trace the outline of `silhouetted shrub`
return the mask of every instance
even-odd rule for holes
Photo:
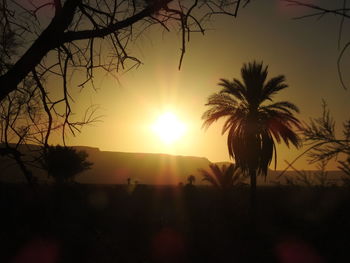
[[[43,155],[41,163],[43,168],[47,171],[48,175],[54,179],[57,184],[65,183],[73,180],[76,175],[88,169],[90,169],[93,164],[87,161],[88,155],[85,151],[78,151],[71,147],[56,145],[58,146],[50,146],[45,149]]]

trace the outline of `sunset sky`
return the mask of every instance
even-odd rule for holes
[[[269,66],[269,77],[284,74],[290,87],[275,96],[275,100],[287,100],[296,104],[301,110],[300,119],[306,121],[311,117],[321,116],[321,106],[322,98],[326,99],[340,131],[342,122],[348,117],[349,92],[341,88],[337,73],[336,63],[339,52],[337,46],[340,17],[326,16],[321,19],[311,18],[296,21],[293,17],[308,13],[309,10],[285,7],[278,0],[251,1],[247,7],[241,10],[237,19],[230,17],[218,17],[208,26],[205,35],[193,35],[187,46],[187,51],[180,72],[178,68],[180,53],[180,35],[175,32],[165,32],[159,27],[154,27],[136,41],[130,52],[142,60],[143,65],[126,73],[118,72],[118,81],[109,76],[100,74],[95,81],[98,90],[85,89],[77,94],[74,107],[76,112],[92,104],[99,104],[103,122],[84,128],[82,133],[75,137],[70,137],[67,144],[92,146],[108,151],[165,153],[206,157],[213,162],[229,160],[226,142],[226,135],[221,135],[222,122],[215,123],[206,131],[201,128],[202,123],[201,116],[206,109],[205,104],[209,95],[219,90],[217,84],[220,78],[240,78],[240,69],[243,64],[253,60],[262,61]],[[152,126],[163,112],[171,112],[187,127],[176,143],[167,144],[153,131]],[[284,160],[292,161],[301,151],[289,150],[284,146],[278,146],[278,169],[283,169],[286,165]],[[296,163],[295,167],[299,169],[309,169],[306,158]],[[342,67],[346,69],[349,65],[344,62]],[[349,77],[344,80],[350,85]],[[346,41],[344,34],[342,44]],[[350,61],[345,56],[344,61]],[[332,164],[329,169],[336,167]]]

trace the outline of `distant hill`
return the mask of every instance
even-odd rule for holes
[[[88,160],[94,164],[92,168],[80,174],[76,177],[76,181],[82,183],[105,184],[123,184],[127,182],[127,178],[131,178],[133,182],[137,181],[144,184],[177,184],[181,182],[186,183],[187,177],[191,174],[195,175],[200,182],[198,168],[207,168],[211,162],[208,159],[199,157],[183,156],[177,156],[165,154],[137,153],[127,153],[121,152],[101,151],[97,148],[78,146],[75,149],[86,151],[89,155]],[[24,181],[23,176],[17,166],[11,161],[4,158],[0,158],[0,181],[20,182]],[[34,174],[37,175],[40,181],[48,180],[45,174],[42,170],[37,169],[33,169]],[[30,147],[35,150],[35,145]]]
[[[131,178],[133,182],[137,181],[142,184],[156,184],[160,185],[169,184],[187,183],[187,177],[191,174],[196,176],[196,184],[202,184],[202,177],[198,171],[199,168],[204,169],[208,169],[210,162],[207,158],[187,156],[179,156],[164,154],[142,153],[129,153],[123,152],[101,151],[97,148],[81,146],[75,146],[76,150],[83,150],[87,152],[89,156],[89,161],[93,163],[92,169],[86,171],[80,174],[76,177],[76,181],[81,183],[96,184],[126,184],[127,178]],[[26,181],[17,166],[13,161],[0,157],[0,181],[13,182],[23,182]],[[279,182],[285,184],[288,178],[297,179],[297,173],[293,171],[287,171],[284,176],[279,177],[281,171],[268,170],[268,177],[258,176],[258,185],[275,185]],[[341,171],[328,171],[328,181],[335,183],[339,183],[340,179],[343,175]],[[33,173],[38,177],[39,181],[49,181],[45,172],[37,168],[33,168]],[[39,147],[31,145],[29,148],[33,151],[37,151]],[[23,153],[29,152],[27,148],[23,148]],[[315,179],[310,170],[309,172],[311,178]],[[229,162],[220,162],[220,166]]]
[[[85,149],[89,155],[89,160],[93,162],[95,166],[90,170],[85,172],[78,177],[78,181],[86,183],[126,183],[128,177],[129,178],[140,183],[151,184],[177,184],[181,182],[186,183],[187,177],[192,174],[198,177],[198,168],[206,168],[210,164],[209,160],[205,158],[186,156],[178,156],[163,154],[137,153],[133,153],[113,152]]]

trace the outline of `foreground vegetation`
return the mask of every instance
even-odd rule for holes
[[[26,185],[12,184],[2,184],[0,190],[0,201],[2,228],[0,239],[1,251],[0,262],[201,262],[349,262],[350,258],[347,251],[349,246],[350,216],[349,204],[350,196],[348,189],[336,187],[321,188],[301,187],[262,187],[257,189],[259,198],[256,226],[252,228],[249,213],[249,187],[241,187],[229,192],[217,191],[210,187],[191,187],[128,185],[73,185],[67,186],[39,185],[33,190]]]

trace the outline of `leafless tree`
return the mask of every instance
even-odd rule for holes
[[[17,164],[29,183],[32,183],[34,178],[30,167],[38,167],[38,161],[46,149],[49,145],[49,137],[52,132],[61,131],[64,126],[64,119],[56,112],[49,110],[48,106],[44,100],[42,89],[37,86],[33,81],[23,81],[21,86],[5,98],[0,105],[0,156],[4,156],[13,160]],[[94,115],[95,107],[90,107],[87,112],[89,114],[85,116],[82,121],[68,123],[73,132],[79,131],[82,126],[98,120]]]
[[[285,170],[280,175],[281,177],[288,168],[292,167],[293,163],[306,154],[308,154],[311,163],[321,162],[327,162],[333,158],[337,158],[339,164],[338,168],[342,170],[346,175],[350,175],[350,160],[350,118],[343,123],[343,137],[336,136],[335,126],[335,122],[331,116],[325,101],[322,104],[323,110],[322,117],[311,119],[309,123],[304,126],[303,133],[305,142],[310,146],[287,166]],[[309,12],[299,17],[295,17],[295,19],[315,18],[320,19],[327,16],[334,16],[339,17],[340,21],[338,32],[338,44],[339,54],[337,62],[337,67],[339,79],[341,84],[344,89],[348,89],[344,80],[344,75],[342,65],[343,59],[350,46],[350,41],[343,38],[347,28],[347,21],[350,21],[350,17],[348,4],[348,0],[328,1],[321,2],[302,0],[282,0],[288,4],[286,5],[304,8]],[[346,176],[343,180],[345,184],[350,181]]]
[[[0,154],[14,158],[21,167],[28,180],[32,176],[26,165],[19,146],[31,143],[42,145],[45,149],[49,144],[50,135],[55,131],[60,131],[64,145],[67,132],[74,134],[80,130],[82,126],[97,120],[95,105],[88,108],[82,120],[74,119],[72,105],[74,101],[71,88],[78,86],[79,88],[90,87],[95,88],[94,75],[101,70],[113,75],[117,72],[130,69],[139,65],[141,61],[133,55],[130,47],[141,35],[146,34],[148,28],[155,26],[162,28],[166,31],[178,31],[181,36],[179,63],[180,69],[186,50],[186,44],[193,33],[205,33],[206,23],[216,15],[237,16],[239,10],[247,4],[250,0],[109,0],[54,0],[34,1],[0,0],[0,137]],[[77,85],[76,79],[82,80]],[[33,163],[32,159],[27,162]]]
[[[93,84],[94,71],[99,67],[110,72],[132,66],[128,63],[140,64],[140,60],[129,53],[128,46],[133,41],[148,28],[152,26],[160,26],[168,31],[174,28],[181,31],[182,39],[182,49],[180,57],[180,67],[186,48],[186,42],[190,37],[191,33],[198,32],[205,33],[204,22],[214,15],[220,14],[236,16],[243,1],[237,0],[195,0],[191,1],[171,0],[54,0],[40,1],[40,5],[33,1],[1,0],[1,7],[3,30],[8,31],[23,43],[23,52],[13,58],[13,65],[4,73],[0,77],[0,102],[28,76],[37,74],[40,79],[52,76],[58,76],[62,78],[62,88],[66,97],[62,100],[69,108],[69,93],[67,79],[79,69],[85,72],[87,78],[80,84],[81,88],[88,83]],[[44,17],[40,15],[44,11],[51,14]],[[111,53],[101,52],[108,47]]]
[[[315,1],[303,0],[282,0],[288,4],[286,5],[297,7],[307,8],[310,12],[304,15],[294,18],[296,19],[315,18],[320,19],[326,16],[332,15],[340,18],[340,23],[338,31],[338,44],[339,54],[337,62],[337,67],[339,79],[341,84],[344,89],[347,89],[346,84],[344,80],[341,66],[344,55],[348,50],[350,46],[350,41],[346,40],[344,44],[342,44],[343,40],[343,34],[346,28],[346,24],[345,22],[350,20],[350,15],[349,13],[350,9],[347,4],[348,0],[328,1],[326,6],[325,2],[323,5],[315,3],[312,3]]]

